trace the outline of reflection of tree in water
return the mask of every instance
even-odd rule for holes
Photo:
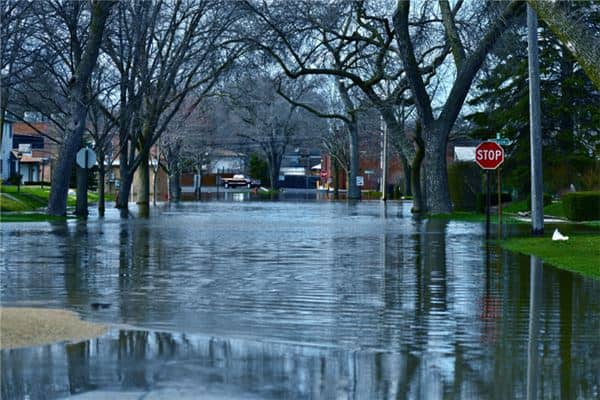
[[[222,385],[272,398],[334,398],[339,392],[355,398],[518,397],[524,395],[527,382],[527,321],[530,303],[529,261],[523,265],[516,256],[492,253],[491,262],[485,265],[480,235],[469,226],[457,236],[456,223],[388,217],[384,230],[365,223],[349,233],[347,226],[327,227],[329,238],[299,239],[291,230],[271,241],[272,232],[242,231],[230,237],[230,231],[202,231],[189,240],[189,231],[163,224],[160,229],[150,228],[145,221],[129,220],[110,226],[115,235],[98,236],[94,227],[82,230],[72,223],[52,230],[57,245],[50,255],[59,258],[51,287],[45,295],[50,297],[54,290],[77,306],[103,294],[115,305],[94,315],[111,315],[111,320],[146,326],[156,323],[208,333],[204,336],[148,332],[123,332],[68,348],[64,344],[2,353],[2,398],[20,398],[33,389],[41,397],[53,397],[45,392],[68,394],[94,387],[146,389],[185,381],[185,385]],[[539,314],[541,335],[538,388],[554,397],[592,397],[598,372],[594,365],[600,346],[593,333],[598,332],[600,305],[597,294],[600,284],[566,273],[544,268]],[[501,306],[482,316],[481,298],[499,296]],[[224,241],[240,243],[253,250],[243,255],[228,254]],[[22,269],[18,278],[33,281],[37,269]],[[482,341],[487,326],[492,324],[497,333],[492,340]],[[496,270],[496,262],[504,264],[503,270]]]
[[[129,323],[141,323],[156,320],[157,313],[167,312],[168,306],[161,297],[168,290],[169,280],[164,279],[162,269],[172,264],[163,262],[165,257],[161,232],[151,231],[150,225],[144,220],[137,221],[129,220],[121,223],[119,234],[119,252],[118,285],[117,294],[121,321]]]
[[[63,252],[64,272],[64,286],[67,303],[80,309],[84,308],[101,295],[99,291],[106,283],[106,278],[108,274],[105,270],[107,266],[102,262],[104,249],[98,227],[90,227],[83,221],[78,221],[74,224],[69,224],[65,221],[52,221],[51,226],[56,245]]]

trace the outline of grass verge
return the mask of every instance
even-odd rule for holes
[[[0,222],[30,222],[53,221],[61,221],[66,220],[72,217],[53,216],[41,213],[2,213],[0,216]]]
[[[504,205],[503,208],[503,212],[512,213],[524,212],[531,211],[527,204],[527,200],[517,200]],[[548,205],[544,207],[544,215],[549,216],[564,218],[566,218],[564,211],[562,202],[559,201]]]
[[[456,211],[449,214],[440,214],[430,215],[429,218],[436,219],[442,219],[462,221],[469,222],[486,222],[486,216],[485,214],[473,212]],[[527,223],[516,219],[511,216],[503,215],[502,218],[503,223],[514,223],[516,224]],[[492,213],[490,216],[491,223],[498,223],[498,217],[496,213]]]
[[[16,186],[12,185],[0,185],[0,211],[5,212],[12,212],[35,211],[47,207],[50,191],[49,187],[42,188],[35,186],[21,186],[20,192]],[[98,201],[99,195],[94,192],[88,192],[88,202],[92,204]],[[76,206],[76,196],[72,194],[68,196],[67,203],[68,206]]]
[[[553,241],[548,236],[528,238],[514,238],[501,242],[501,246],[511,251],[537,256],[545,262],[560,268],[568,270],[584,275],[600,279],[600,235],[582,235],[578,236],[571,236],[568,241],[561,242]]]

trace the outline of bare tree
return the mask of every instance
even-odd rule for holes
[[[192,170],[200,181],[196,190],[196,196],[199,200],[203,166],[208,162],[209,154],[213,148],[214,130],[210,125],[211,123],[203,104],[196,105],[196,100],[190,98],[171,121],[159,141],[162,164],[169,177],[169,201],[179,201],[181,196],[181,188],[180,183],[181,173],[185,170]]]
[[[270,77],[266,74],[259,73],[248,75],[238,81],[229,93],[231,110],[234,114],[230,127],[238,136],[255,144],[265,157],[268,165],[271,188],[277,188],[280,168],[283,156],[292,144],[301,143],[308,143],[310,137],[316,137],[316,131],[321,129],[318,119],[294,104],[288,102],[277,93],[277,80]],[[295,98],[304,99],[309,89],[296,83],[293,89]]]
[[[113,1],[93,1],[92,5],[88,36],[84,47],[76,31],[71,33],[70,39],[75,49],[74,53],[75,57],[74,63],[75,71],[69,82],[69,121],[65,139],[62,144],[58,161],[53,178],[48,207],[48,214],[53,215],[66,215],[67,196],[69,179],[75,160],[75,155],[80,146],[85,126],[89,96],[88,90],[90,78],[98,56],[105,26],[110,10],[114,3]],[[82,195],[87,196],[87,192]]]
[[[295,2],[293,6],[276,4],[268,5],[246,1],[246,6],[258,17],[257,25],[262,27],[258,34],[248,36],[248,40],[258,49],[270,55],[280,66],[286,75],[294,79],[310,75],[334,75],[345,85],[340,87],[341,98],[349,110],[354,108],[344,93],[346,88],[352,86],[360,89],[368,99],[380,112],[395,140],[399,144],[405,159],[413,163],[422,160],[417,155],[421,150],[419,138],[407,136],[397,116],[397,109],[403,104],[410,104],[412,100],[408,94],[409,87],[405,78],[403,66],[398,57],[398,50],[395,46],[395,32],[388,19],[381,13],[386,11],[383,3],[351,2],[318,3],[318,8],[310,1]],[[434,58],[427,52],[423,54],[421,70],[427,81],[432,80],[449,51],[444,46]],[[351,165],[358,165],[358,152],[355,129],[349,129]],[[423,209],[421,196],[416,191],[413,210],[417,212]],[[420,165],[414,165],[415,179],[419,180]],[[354,179],[353,172],[356,168],[350,168],[351,184]],[[382,86],[393,86],[392,90],[382,90]],[[358,188],[350,186],[351,193]]]
[[[234,58],[241,50],[241,46],[234,43],[228,35],[229,25],[239,18],[234,3],[209,0],[202,1],[178,0],[173,2],[162,1],[150,2],[139,1],[120,4],[117,23],[105,50],[120,73],[120,111],[118,117],[121,147],[120,165],[121,183],[117,204],[124,216],[128,214],[127,204],[134,174],[139,168],[140,190],[138,201],[141,215],[147,215],[149,203],[149,156],[151,147],[155,144],[187,96],[193,92],[198,100],[211,91],[222,72],[228,68]]]
[[[411,2],[398,0],[393,20],[400,54],[422,128],[423,132],[427,208],[432,213],[448,213],[452,209],[450,201],[446,168],[446,148],[449,134],[458,116],[473,80],[486,58],[487,54],[512,20],[523,11],[523,3],[514,1],[503,5],[501,12],[492,17],[479,42],[469,43],[473,49],[467,49],[464,39],[460,35],[457,12],[462,2],[458,3],[452,11],[448,2],[444,0],[440,0],[438,4],[442,18],[433,18],[443,25],[444,33],[433,45],[415,47],[414,42],[418,37],[411,36],[411,20],[410,16]],[[441,44],[443,49],[448,45],[452,52],[456,72],[451,89],[439,115],[435,117],[432,104],[432,99],[428,93],[419,54],[426,53]]]
[[[35,25],[33,22],[32,3],[13,0],[0,1],[0,123],[0,127],[3,126],[8,106],[10,102],[11,90],[18,82],[18,80],[31,66],[37,50],[36,46],[32,42],[31,38]],[[3,133],[3,129],[0,135],[0,139]]]

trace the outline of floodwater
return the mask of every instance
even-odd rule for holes
[[[116,324],[107,335],[86,342],[1,351],[1,399],[51,399],[76,395],[121,398],[324,399],[468,399],[549,398],[588,399],[600,397],[600,282],[543,265],[535,258],[513,254],[485,244],[482,224],[412,218],[409,203],[366,201],[358,203],[295,200],[258,202],[234,196],[226,201],[193,202],[155,208],[152,218],[121,220],[112,209],[104,220],[92,217],[88,223],[2,223],[1,305],[57,307],[77,311],[84,319]]]

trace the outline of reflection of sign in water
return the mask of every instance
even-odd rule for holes
[[[356,182],[357,186],[364,186],[364,177],[362,176],[357,176],[356,178]]]
[[[96,156],[95,152],[91,149],[87,148],[83,148],[77,153],[76,160],[77,164],[82,168],[92,168],[96,163]]]

